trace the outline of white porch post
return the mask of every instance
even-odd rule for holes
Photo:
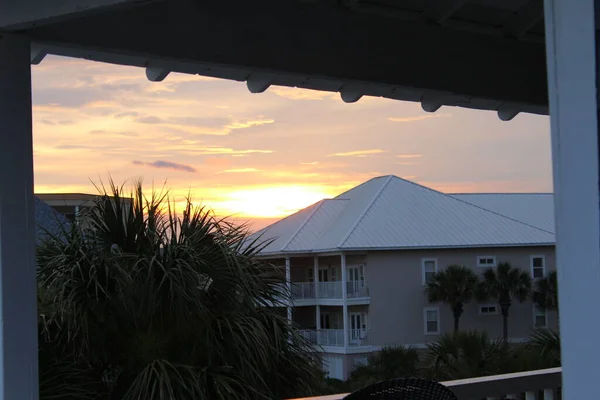
[[[318,286],[319,280],[319,265],[318,256],[314,256],[313,273],[313,282],[314,286],[315,298],[319,298],[319,284]]]
[[[321,330],[321,314],[320,305],[316,305],[316,325],[315,325],[317,330]]]
[[[593,0],[545,0],[546,42],[550,108],[556,227],[556,248],[560,305],[560,326],[561,336],[564,400],[600,398],[600,386],[597,382],[600,371],[600,347],[598,343],[597,333],[600,329],[600,314],[594,311],[592,305],[600,304],[600,217],[597,103],[596,96],[595,13]]]
[[[0,34],[0,400],[38,399],[37,305],[35,253],[35,222],[33,188],[32,109],[31,96],[30,44],[26,38]]]
[[[285,260],[285,265],[286,283],[288,292],[291,296],[292,285],[291,287],[291,262],[290,257],[286,257]],[[292,312],[292,308],[291,299],[289,299],[287,307],[287,315],[288,323],[292,323],[293,319]]]
[[[344,340],[344,347],[349,347],[349,337],[350,333],[349,328],[348,307],[347,302],[347,276],[346,261],[346,257],[345,253],[341,253],[341,275],[343,307],[343,318]]]

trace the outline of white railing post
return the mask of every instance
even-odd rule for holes
[[[348,316],[347,293],[347,286],[346,284],[347,280],[346,257],[345,253],[341,253],[341,276],[342,284],[343,314],[343,318],[344,344],[343,342],[344,347],[349,347],[349,323]]]
[[[36,247],[34,202],[32,128],[31,81],[30,59],[31,49],[29,40],[25,37],[0,34],[0,400],[19,399],[38,400],[38,344],[35,247]]]
[[[313,281],[315,296],[315,298],[319,298],[319,289],[320,291],[319,282],[319,265],[318,256],[314,256],[313,267]]]
[[[316,329],[319,330],[321,329],[321,318],[320,305],[316,305],[316,314],[315,312],[316,318]]]
[[[600,399],[600,386],[597,379],[600,374],[600,348],[597,344],[597,333],[600,329],[600,314],[593,312],[581,317],[582,310],[587,310],[591,305],[600,303],[600,216],[597,99],[596,76],[597,72],[596,51],[595,0],[545,0],[545,30],[552,150],[556,229],[556,259],[558,276],[561,348],[563,371],[562,375],[564,400]]]

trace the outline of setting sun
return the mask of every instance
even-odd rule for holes
[[[227,199],[215,203],[213,206],[218,214],[234,214],[240,217],[271,218],[282,217],[308,206],[324,198],[329,198],[333,195],[324,188],[316,186],[311,186],[289,185],[291,186],[267,187],[261,187],[249,189],[232,191],[227,195]]]

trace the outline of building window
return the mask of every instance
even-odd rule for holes
[[[424,308],[424,326],[425,334],[431,335],[432,334],[440,334],[439,308]]]
[[[479,315],[498,315],[499,313],[499,309],[498,305],[494,304],[485,304],[479,306]]]
[[[422,262],[422,280],[423,284],[426,284],[432,281],[433,276],[437,271],[437,259],[423,259]]]
[[[495,267],[496,265],[496,257],[494,256],[481,256],[477,257],[477,266],[480,267]]]
[[[545,257],[543,256],[531,256],[531,275],[533,279],[537,279],[542,278],[545,276]]]
[[[547,328],[548,324],[548,319],[546,310],[542,309],[539,307],[534,305],[533,309],[534,321],[534,327],[539,328]]]

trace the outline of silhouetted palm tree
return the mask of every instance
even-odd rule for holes
[[[552,270],[546,277],[536,280],[535,285],[535,289],[533,293],[533,300],[538,307],[545,310],[558,311],[558,295],[557,272]]]
[[[389,346],[383,348],[378,352],[371,355],[366,365],[362,365],[356,368],[352,373],[351,378],[352,390],[358,389],[380,381],[403,377],[413,377],[419,375],[419,365],[420,363],[418,351],[414,348],[401,346]]]
[[[64,232],[64,238],[49,238],[40,247],[38,253],[38,280],[40,287],[40,356],[41,398],[152,400],[188,399],[247,399],[286,398],[310,393],[318,384],[320,368],[311,345],[292,328],[280,306],[286,305],[279,299],[290,295],[284,292],[285,278],[277,267],[257,259],[256,255],[263,244],[249,241],[245,229],[217,219],[208,210],[193,207],[189,200],[180,215],[175,214],[167,194],[154,194],[149,200],[143,196],[141,184],[135,185],[131,198],[123,196],[123,189],[111,184],[111,191],[103,195],[86,216],[86,221]]]
[[[471,332],[462,332],[444,334],[435,342],[428,345],[425,375],[432,379],[441,381],[467,378],[497,374],[500,367],[500,362],[505,356],[506,348],[501,340],[491,340],[485,332],[469,331]]]
[[[425,289],[429,303],[442,302],[450,305],[453,313],[454,323],[454,332],[459,331],[459,322],[460,318],[463,313],[465,304],[471,301],[474,295],[478,281],[477,275],[470,269],[464,266],[456,265],[450,265],[445,269],[435,273]]]
[[[522,303],[527,300],[531,291],[531,278],[529,274],[517,268],[513,268],[509,263],[499,263],[496,269],[489,269],[484,272],[482,281],[478,283],[476,294],[479,301],[494,300],[499,304],[503,320],[503,337],[506,342],[508,339],[508,322],[509,310],[514,299]]]

